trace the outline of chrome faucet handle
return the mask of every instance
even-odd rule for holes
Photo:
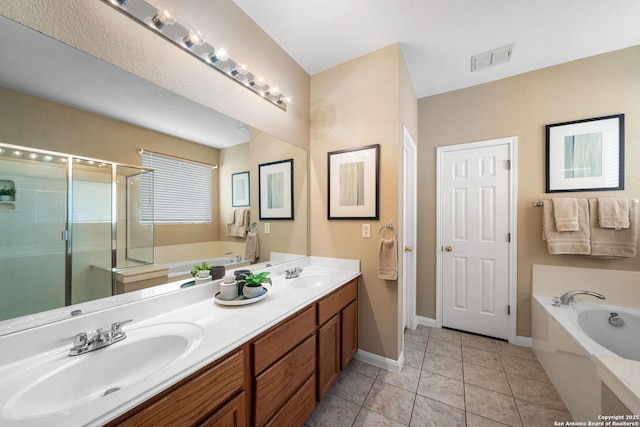
[[[553,297],[552,300],[553,304],[551,304],[555,307],[561,307],[561,298],[559,297]]]
[[[75,348],[82,347],[86,346],[87,344],[88,339],[87,334],[83,332],[76,335],[74,339],[74,343],[73,345]]]
[[[127,323],[132,322],[133,319],[129,319],[127,320],[113,323],[111,327],[111,330],[112,338],[116,339],[121,337],[124,338],[125,334],[126,333],[122,330],[122,326]]]
[[[96,330],[96,335],[92,338],[94,339],[96,343],[102,343],[110,341],[112,332],[110,331],[105,332],[102,328],[100,328]]]

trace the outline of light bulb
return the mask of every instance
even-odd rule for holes
[[[213,53],[209,56],[209,60],[211,63],[215,63],[219,61],[225,61],[229,59],[229,55],[225,47],[223,46],[216,46]]]
[[[270,87],[269,94],[275,96],[279,95],[280,91],[278,87],[276,86]]]
[[[38,158],[38,154],[35,153],[31,153],[27,156],[31,159],[34,160]]]
[[[173,9],[167,5],[163,5],[157,9],[156,15],[152,18],[152,22],[155,26],[159,30],[163,28],[168,25],[171,25],[176,22],[176,19],[173,12]]]
[[[265,85],[265,82],[263,77],[257,77],[252,83],[253,86],[262,87]]]
[[[15,151],[14,151],[13,155],[16,157],[20,157],[22,156],[22,152],[17,150]]]
[[[230,72],[230,73],[232,76],[241,75],[246,75],[248,72],[248,70],[245,64],[241,64],[241,65],[234,67]]]
[[[48,161],[48,162],[53,160],[53,157],[49,155],[46,155],[42,158],[46,161]]]
[[[200,31],[190,31],[189,35],[185,36],[183,39],[183,41],[187,48],[191,48],[194,46],[201,45],[205,42],[205,38],[204,37]]]

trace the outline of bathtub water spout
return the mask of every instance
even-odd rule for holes
[[[604,295],[595,292],[582,290],[574,290],[563,294],[560,298],[560,304],[564,305],[568,305],[571,303],[575,303],[574,297],[578,295],[583,295],[581,294],[593,296],[598,298],[604,300],[606,299]]]

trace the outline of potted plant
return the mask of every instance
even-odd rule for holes
[[[8,189],[6,185],[1,189],[0,190],[0,200],[3,201],[10,201],[12,196],[13,196],[17,193],[16,192],[15,188],[9,188]]]
[[[192,267],[191,272],[192,276],[196,277],[196,275],[200,278],[205,278],[209,276],[210,274],[210,270],[211,268],[206,261],[203,261],[201,265],[196,265]]]
[[[269,271],[258,273],[250,273],[241,275],[242,280],[244,284],[242,292],[244,296],[248,299],[256,297],[261,295],[266,292],[266,290],[263,285],[265,283],[272,284],[271,278],[267,277],[270,273]]]

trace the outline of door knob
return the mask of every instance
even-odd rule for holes
[[[413,250],[414,249],[410,246],[405,246],[404,249],[405,252],[412,252]]]
[[[445,251],[450,252],[453,250],[452,246],[448,245],[444,247]]]

